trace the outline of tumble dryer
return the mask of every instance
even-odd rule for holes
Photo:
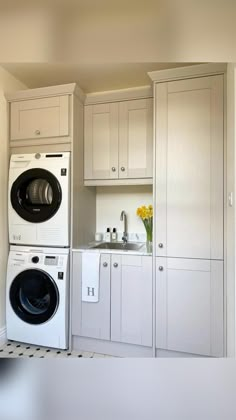
[[[12,155],[10,160],[9,179],[9,199],[8,203],[9,233],[9,243],[19,245],[27,245],[69,247],[70,241],[70,152],[64,152],[62,153],[44,153]]]
[[[68,310],[69,288],[69,249],[45,248],[32,248],[15,246],[11,246],[8,262],[6,296],[6,305],[7,339],[33,344],[64,349],[68,349]]]

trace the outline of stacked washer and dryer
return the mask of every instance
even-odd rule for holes
[[[6,302],[7,339],[21,342],[63,349],[68,348],[69,276],[70,217],[70,152],[61,153],[44,153],[12,155],[10,160],[9,179],[9,235],[10,249],[7,273]]]

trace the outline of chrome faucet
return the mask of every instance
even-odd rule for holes
[[[124,230],[122,240],[125,245],[128,241],[127,223],[127,215],[124,210],[121,213],[120,220],[123,221],[124,219]]]

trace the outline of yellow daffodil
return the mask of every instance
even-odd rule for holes
[[[142,220],[144,224],[146,230],[147,236],[147,240],[152,242],[152,236],[153,218],[153,207],[151,204],[147,206],[144,205],[138,208],[137,207],[136,213]]]

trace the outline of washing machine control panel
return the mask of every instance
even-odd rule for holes
[[[58,260],[59,260],[58,256],[45,256],[45,260],[44,261],[45,265],[56,266],[58,265]]]
[[[21,265],[23,266],[29,264],[31,267],[32,265],[39,266],[47,266],[56,267],[60,270],[58,271],[63,271],[67,265],[68,257],[67,255],[55,255],[51,254],[47,255],[38,253],[17,252],[12,252],[11,250],[11,257],[9,263],[11,265],[17,265],[17,266]]]

